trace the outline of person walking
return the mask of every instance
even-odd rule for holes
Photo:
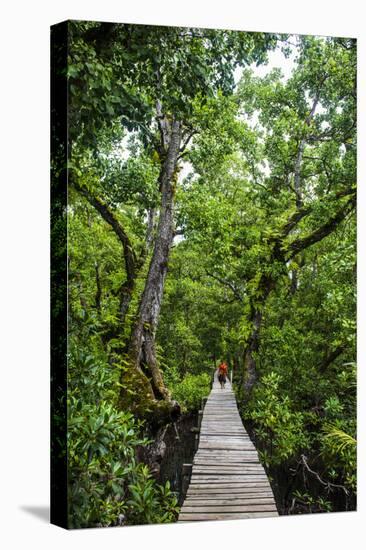
[[[228,368],[227,364],[223,361],[222,361],[219,366],[218,369],[218,379],[220,383],[221,387],[221,389],[224,389],[226,382],[226,378],[228,374]]]

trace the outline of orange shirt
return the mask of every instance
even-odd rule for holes
[[[219,365],[219,372],[220,374],[224,374],[226,375],[228,371],[228,365],[227,367],[226,363],[223,363]]]

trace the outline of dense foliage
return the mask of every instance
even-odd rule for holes
[[[175,521],[178,500],[167,485],[159,484],[138,457],[138,447],[145,447],[180,414],[198,410],[211,385],[212,370],[224,357],[232,370],[240,410],[273,483],[279,509],[284,514],[350,509],[355,507],[356,484],[355,251],[356,125],[356,48],[354,40],[310,37],[288,37],[249,33],[72,22],[70,26],[69,88],[70,98],[69,288],[69,514],[71,526],[132,524]],[[275,47],[293,58],[293,71],[287,80],[276,67],[259,78],[253,65],[265,62],[269,51]]]
[[[73,341],[70,346],[68,392],[68,441],[69,497],[68,502],[70,527],[78,528],[82,527],[170,522],[175,520],[178,509],[176,495],[170,491],[169,481],[164,486],[156,483],[146,465],[136,460],[136,448],[147,444],[148,440],[143,434],[143,426],[130,412],[118,410],[116,403],[118,380],[118,375],[103,355],[95,349],[79,351],[79,342]]]

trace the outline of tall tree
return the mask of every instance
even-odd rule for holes
[[[159,216],[149,268],[128,347],[128,355],[131,366],[140,380],[151,401],[167,401],[167,411],[175,407],[164,384],[156,359],[155,338],[170,250],[174,233],[174,202],[179,157],[183,155],[192,135],[200,130],[199,125],[194,127],[192,118],[195,102],[203,104],[220,89],[225,95],[233,92],[235,67],[254,61],[265,61],[266,51],[276,43],[276,36],[257,33],[240,33],[228,31],[213,31],[206,29],[190,29],[126,25],[73,23],[70,56],[71,123],[74,130],[70,137],[76,152],[78,143],[93,148],[99,132],[107,126],[109,122],[119,118],[126,130],[138,132],[140,141],[146,149],[158,155],[161,168],[157,183],[160,194]],[[122,388],[122,401],[127,397]]]
[[[189,212],[187,227],[210,251],[211,273],[225,285],[230,284],[233,291],[241,284],[245,289],[245,329],[243,334],[244,354],[242,385],[248,395],[258,379],[255,357],[259,351],[260,333],[266,302],[279,281],[290,277],[294,286],[296,273],[288,270],[292,262],[297,262],[307,249],[329,236],[354,211],[356,203],[355,142],[356,114],[356,51],[354,42],[335,39],[322,39],[304,37],[299,39],[297,67],[287,82],[283,82],[279,70],[274,70],[264,78],[254,77],[250,71],[244,71],[237,95],[238,106],[236,114],[223,113],[223,126],[227,129],[238,122],[238,118],[244,118],[242,131],[231,132],[234,142],[224,150],[220,166],[217,141],[211,152],[206,146],[215,134],[218,122],[210,126],[206,135],[196,140],[196,146],[189,156],[200,177],[190,188],[191,200],[185,203]],[[218,195],[222,203],[222,193],[230,194],[230,181],[236,178],[245,195],[242,208],[243,216],[238,223],[250,224],[252,215],[257,218],[256,240],[247,229],[236,241],[229,238],[227,224],[230,224],[233,238],[237,233],[230,215],[222,205],[210,202],[217,210],[215,216],[226,217],[227,223],[212,222],[211,207],[203,213],[200,204],[204,199],[202,185],[211,194],[215,185],[223,188]],[[231,260],[233,266],[238,263],[236,257],[242,255],[241,267],[242,281],[238,284],[237,273],[232,278],[226,276],[229,250],[235,259]],[[213,236],[207,231],[203,235],[200,228],[206,223],[215,228]],[[225,255],[212,254],[213,247],[222,250],[226,243]],[[257,124],[248,126],[254,113],[258,118]],[[234,174],[234,178],[228,176],[228,170]],[[234,184],[236,196],[238,183]],[[202,216],[205,222],[196,219]]]

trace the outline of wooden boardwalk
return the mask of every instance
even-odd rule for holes
[[[264,469],[260,463],[257,452],[242,423],[237,407],[236,400],[229,381],[227,381],[225,389],[221,389],[215,373],[213,386],[203,412],[198,449],[194,458],[190,483],[177,522],[183,522],[248,518],[278,516],[273,493]]]

